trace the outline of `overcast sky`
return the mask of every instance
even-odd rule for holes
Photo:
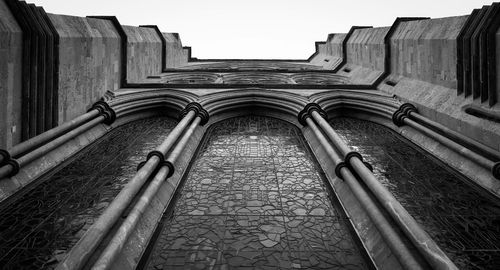
[[[329,33],[346,33],[352,25],[390,26],[396,17],[421,16],[436,18],[463,15],[468,15],[475,8],[479,8],[483,5],[490,5],[492,1],[476,0],[385,0],[381,1],[367,0],[350,1],[346,0],[185,0],[142,0],[138,1],[120,0],[26,0],[43,7],[50,13],[80,16],[95,15],[115,15],[123,25],[132,25],[157,24],[162,32],[175,32],[179,33],[184,46],[192,46],[193,57],[204,58],[242,58],[305,59],[314,52],[314,41],[324,41]]]

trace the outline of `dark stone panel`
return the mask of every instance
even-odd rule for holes
[[[469,47],[464,39],[465,35],[469,30],[471,26],[473,21],[477,15],[480,9],[474,9],[468,17],[461,30],[457,38],[457,63],[456,67],[457,71],[456,70],[457,76],[457,94],[460,95],[464,92],[464,88],[466,76],[464,69],[464,62],[467,61],[465,56],[470,53],[463,48]]]
[[[36,88],[34,93],[34,101],[35,105],[34,109],[35,111],[34,118],[36,122],[36,129],[34,135],[38,135],[44,131],[44,121],[42,121],[44,116],[45,83],[45,68],[46,56],[45,52],[47,44],[46,36],[43,29],[40,24],[36,15],[33,11],[34,6],[31,4],[21,3],[29,19],[31,26],[33,29],[35,34],[36,54],[34,55],[36,63],[36,70],[34,70],[36,74]]]
[[[172,210],[165,214],[156,240],[152,244],[146,268],[151,269],[305,269],[311,268],[328,269],[367,269],[366,265],[348,229],[345,217],[333,201],[318,167],[305,146],[299,130],[287,123],[271,118],[250,116],[229,119],[215,124],[210,128],[176,201]]]
[[[377,124],[361,120],[346,118],[331,119],[331,124],[348,145],[363,155],[366,161],[373,165],[375,176],[398,200],[448,255],[460,269],[498,269],[500,265],[500,201],[489,197],[474,186],[468,184],[468,180],[432,158],[422,151],[387,128]]]
[[[43,112],[38,116],[43,118],[43,124],[44,128],[42,132],[49,129],[53,127],[53,119],[52,121],[53,111],[52,113],[53,107],[52,101],[54,86],[53,82],[54,74],[54,63],[53,59],[54,55],[54,41],[53,34],[45,19],[43,15],[44,11],[40,8],[33,5],[30,5],[32,12],[37,19],[40,26],[43,30],[43,35],[45,38],[45,50],[42,61],[43,63],[44,71],[41,75],[42,77],[40,83],[44,85],[44,93],[38,96],[43,98],[41,104],[43,104],[40,109]]]
[[[477,46],[476,44],[476,40],[472,38],[474,32],[477,28],[488,9],[487,5],[482,7],[477,13],[476,17],[472,20],[470,25],[463,37],[464,42],[463,51],[464,55],[463,61],[464,85],[463,85],[465,97],[467,97],[473,94],[473,83],[472,71],[474,67],[473,62],[473,55]]]
[[[485,33],[486,39],[486,53],[487,57],[486,59],[487,65],[486,70],[483,75],[483,83],[487,84],[489,100],[488,101],[489,106],[496,105],[500,92],[497,88],[497,77],[498,79],[497,70],[497,59],[496,52],[497,54],[496,39],[496,34],[500,26],[500,10],[498,10],[491,23],[488,27]]]
[[[64,257],[66,253],[80,238],[99,216],[123,187],[135,174],[137,165],[145,156],[165,139],[171,129],[175,126],[175,122],[167,118],[155,118],[135,121],[115,129],[98,142],[82,150],[69,164],[62,167],[55,174],[47,176],[40,180],[40,184],[34,187],[13,203],[1,209],[2,218],[0,222],[0,265],[5,269],[30,269],[53,268]]]
[[[472,50],[472,86],[473,98],[480,98],[481,102],[487,101],[489,93],[487,87],[487,80],[486,76],[487,72],[487,58],[488,56],[486,52],[487,48],[486,40],[486,36],[489,26],[498,14],[499,7],[498,3],[493,3],[487,10],[478,25],[472,36],[473,43],[471,48]]]
[[[52,45],[53,46],[48,46],[47,58],[51,61],[47,63],[47,86],[48,92],[46,97],[47,107],[51,114],[51,116],[46,116],[51,125],[47,124],[47,129],[53,128],[58,125],[58,121],[59,119],[58,115],[59,95],[59,54],[58,54],[60,42],[60,38],[58,33],[48,15],[42,7],[37,7],[39,12],[50,31],[49,39]]]

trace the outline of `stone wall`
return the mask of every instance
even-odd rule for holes
[[[166,67],[169,68],[173,68],[178,67],[185,63],[183,50],[181,41],[179,38],[178,34],[174,33],[163,33],[163,35],[166,41]]]
[[[54,46],[54,52],[58,58],[58,77],[56,87],[58,101],[51,104],[58,107],[54,113],[58,118],[56,124],[67,122],[84,113],[108,91],[112,92],[123,87],[123,82],[132,83],[144,82],[150,76],[162,73],[162,40],[154,28],[126,26],[122,26],[127,40],[127,60],[124,64],[122,48],[124,41],[121,35],[121,29],[111,19],[69,16],[52,14],[47,14],[47,22],[51,23],[58,35],[58,46]],[[12,12],[5,1],[0,1],[0,140],[0,149],[9,149],[23,140],[22,125],[30,124],[21,120],[25,112],[22,108],[31,101],[28,96],[23,97],[23,93],[31,93],[29,88],[23,87],[23,31]],[[169,67],[178,67],[187,63],[189,50],[183,47],[178,35],[174,33],[162,34],[166,40],[165,49],[165,60]]]
[[[8,148],[20,142],[21,138],[22,112],[21,108],[22,96],[21,84],[22,74],[22,32],[14,17],[13,17],[4,1],[0,1],[0,149]]]
[[[339,74],[350,77],[353,84],[372,84],[383,73],[384,69],[385,48],[384,39],[391,27],[382,27],[380,28],[364,28],[354,30],[346,44],[346,63],[339,72]]]
[[[316,52],[310,60],[310,64],[318,65],[323,67],[323,69],[332,70],[338,66],[342,60],[342,43],[347,34],[330,34],[327,39],[325,43],[317,43],[316,48]]]
[[[499,112],[499,104],[492,107],[473,101],[471,97],[466,98],[462,95],[457,96],[457,55],[456,51],[457,37],[468,16],[461,16],[428,20],[403,22],[396,28],[391,43],[391,72],[386,81],[379,85],[378,89],[394,95],[397,99],[414,104],[422,115],[445,126],[496,150],[500,150],[500,126],[490,120],[474,116],[465,112],[465,107],[473,104],[491,112]]]
[[[391,39],[391,60],[392,74],[403,76],[409,78],[416,79],[430,83],[456,89],[457,83],[456,65],[457,61],[457,48],[456,39],[467,17],[468,16],[455,17],[415,21],[401,22],[395,31]]]
[[[128,26],[122,26],[127,36],[127,83],[136,83],[143,82],[148,76],[161,74],[162,69],[161,63],[162,47],[161,40],[155,30],[151,28]]]
[[[111,21],[98,19],[48,14],[60,36],[59,55],[60,62],[59,69],[59,123],[66,122],[80,115],[87,110],[89,106],[101,98],[106,91],[112,91],[120,88],[120,62],[121,40],[119,35]]]

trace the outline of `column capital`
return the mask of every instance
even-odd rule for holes
[[[111,108],[107,102],[100,100],[95,103],[92,106],[89,110],[90,111],[95,109],[99,111],[100,115],[104,116],[105,118],[104,123],[108,125],[111,125],[116,119],[116,115],[115,111]]]
[[[496,179],[500,179],[500,162],[496,162],[493,166],[491,170],[493,175]]]
[[[413,105],[409,103],[403,103],[393,114],[392,119],[394,124],[399,127],[403,125],[404,125],[404,119],[409,117],[411,112],[418,112],[417,108]]]
[[[188,104],[187,104],[185,108],[181,111],[179,116],[179,120],[183,118],[191,110],[195,112],[196,117],[200,117],[201,119],[200,125],[202,126],[206,124],[208,121],[210,117],[209,113],[202,106],[202,105],[196,102],[192,102]]]
[[[167,178],[169,178],[174,174],[175,170],[175,168],[172,162],[168,160],[165,161],[160,164],[160,166],[165,166],[169,168],[169,171],[167,175]]]
[[[310,103],[306,104],[303,110],[299,112],[298,117],[298,121],[304,126],[308,125],[307,124],[306,120],[308,117],[312,117],[312,112],[315,111],[319,113],[323,118],[327,120],[328,117],[326,112],[316,103]]]
[[[1,149],[0,150],[0,166],[1,166],[5,164],[11,159],[11,155],[10,154],[7,150]]]

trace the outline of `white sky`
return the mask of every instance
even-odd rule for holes
[[[138,25],[157,24],[162,32],[175,32],[179,33],[184,46],[192,46],[192,57],[205,58],[219,58],[304,59],[314,53],[314,41],[324,41],[329,33],[346,33],[352,25],[390,26],[397,17],[419,16],[436,18],[471,14],[472,9],[491,4],[491,1],[479,0],[360,0],[356,1],[344,0],[190,0],[143,0],[139,1],[121,0],[82,0],[78,1],[64,0],[26,0],[43,7],[50,13],[80,16],[95,15],[115,15],[123,25]]]

